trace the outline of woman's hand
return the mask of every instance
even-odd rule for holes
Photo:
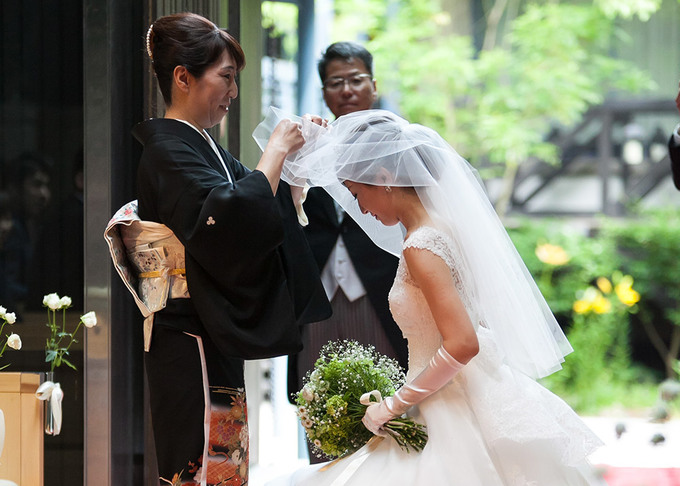
[[[284,160],[290,154],[300,149],[304,144],[305,140],[302,134],[301,125],[288,119],[283,119],[275,128],[271,135],[256,169],[264,173],[269,181],[273,193],[276,194]]]
[[[328,124],[328,120],[327,119],[323,119],[321,116],[309,114],[305,114],[302,118],[311,121],[311,122],[320,126],[324,128],[327,128]]]
[[[302,128],[300,124],[284,118],[275,128],[264,151],[271,150],[280,152],[284,154],[284,158],[291,153],[301,148],[304,144],[305,140],[302,134]]]

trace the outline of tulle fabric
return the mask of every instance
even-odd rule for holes
[[[286,158],[281,178],[294,185],[308,184],[322,187],[355,219],[378,246],[396,255],[400,254],[405,231],[401,226],[386,227],[369,215],[362,214],[352,195],[341,183],[347,180],[374,185],[415,188],[421,201],[431,217],[451,239],[457,252],[457,268],[466,288],[470,288],[477,317],[472,323],[483,322],[494,333],[500,354],[509,366],[533,378],[540,378],[560,369],[565,357],[572,349],[490,203],[476,171],[447,143],[434,131],[421,125],[413,124],[390,112],[382,110],[367,110],[341,116],[324,129],[307,120],[287,115],[273,108],[252,136],[263,149],[273,129],[281,118],[290,118],[302,124],[306,142],[302,149]]]

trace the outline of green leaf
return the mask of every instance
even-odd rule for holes
[[[61,362],[65,364],[71,368],[75,370],[77,370],[77,368],[69,361],[64,358],[62,358]]]

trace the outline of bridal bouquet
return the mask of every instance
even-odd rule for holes
[[[396,361],[377,353],[373,347],[365,347],[354,341],[345,340],[327,343],[322,349],[313,369],[304,379],[304,386],[296,395],[297,413],[316,454],[332,457],[341,457],[355,452],[374,436],[361,422],[367,407],[366,398],[363,405],[361,398],[376,390],[382,396],[391,396],[404,381],[405,375]],[[414,450],[421,451],[428,440],[425,426],[405,417],[397,417],[384,424],[384,431],[406,451]]]

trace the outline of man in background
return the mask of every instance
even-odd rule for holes
[[[352,339],[366,345],[373,345],[379,353],[395,358],[406,369],[408,357],[406,343],[389,310],[388,293],[395,277],[398,259],[376,246],[361,229],[334,201],[322,188],[311,188],[303,206],[309,221],[305,232],[321,274],[322,281],[333,310],[333,316],[328,320],[303,326],[304,349],[296,355],[289,357],[289,390],[292,394],[301,388],[303,378],[308,371],[312,370],[320,349],[327,342],[340,339]],[[373,77],[373,56],[361,45],[351,42],[338,42],[329,46],[318,62],[318,69],[322,84],[324,101],[335,117],[372,108],[377,98],[376,82]],[[310,461],[314,463],[322,460],[310,453]]]

